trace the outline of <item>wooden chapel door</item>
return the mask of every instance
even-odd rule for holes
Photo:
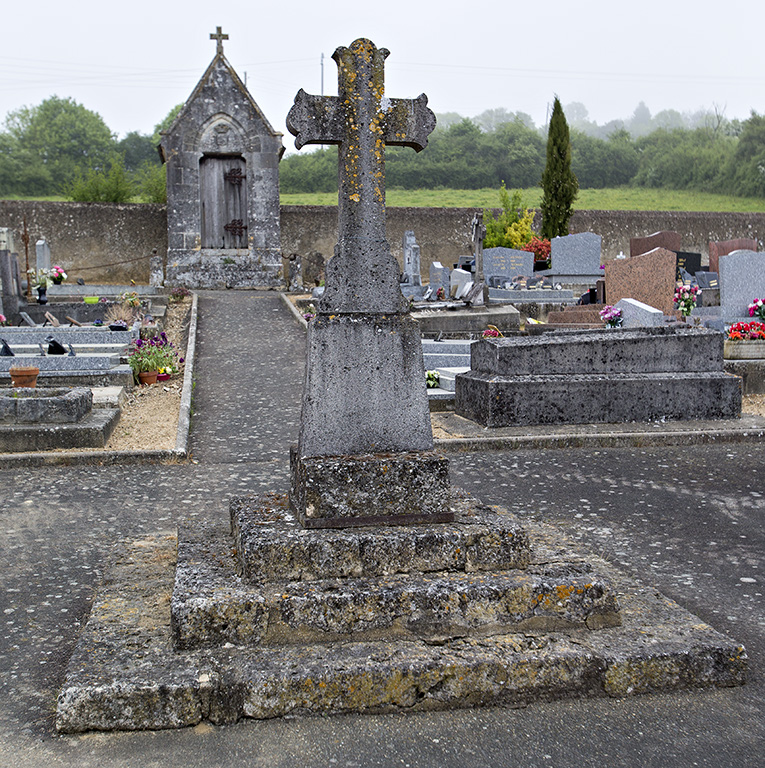
[[[239,156],[205,156],[200,161],[201,240],[202,248],[221,249],[248,248],[247,227],[247,198],[246,165],[245,160]]]

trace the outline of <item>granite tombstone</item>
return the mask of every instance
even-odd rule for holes
[[[675,252],[681,250],[682,246],[682,238],[679,233],[672,231],[660,231],[644,237],[630,238],[630,256],[634,257],[656,249],[661,248]]]
[[[742,320],[750,320],[748,309],[754,298],[765,298],[765,253],[746,250],[739,250],[720,256],[719,261],[720,304],[723,323],[730,323]]]

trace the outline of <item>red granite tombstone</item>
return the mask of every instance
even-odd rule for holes
[[[749,250],[756,251],[758,247],[758,242],[756,239],[744,238],[737,238],[732,240],[722,241],[709,241],[709,272],[719,272],[719,257],[730,253],[736,250]]]
[[[646,253],[628,259],[608,261],[605,266],[606,299],[608,304],[615,305],[621,298],[631,298],[656,308],[667,314],[672,314],[674,310],[674,292],[676,281],[676,255],[673,251],[662,248],[656,248]]]
[[[682,238],[679,233],[672,231],[660,231],[645,237],[630,238],[630,256],[633,257],[646,253],[657,248],[663,248],[675,252],[682,250]]]

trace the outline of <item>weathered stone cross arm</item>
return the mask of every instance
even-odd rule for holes
[[[287,117],[287,129],[296,136],[295,145],[298,150],[308,144],[341,144],[347,137],[345,108],[339,97],[311,95],[300,89]],[[381,122],[382,138],[385,145],[408,146],[419,152],[427,146],[427,140],[435,125],[435,114],[427,107],[428,97],[422,93],[416,99],[390,99],[382,96],[380,110],[383,117]]]

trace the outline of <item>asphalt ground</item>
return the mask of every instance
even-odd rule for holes
[[[494,708],[401,715],[338,716],[243,722],[227,727],[202,726],[174,731],[57,736],[53,726],[56,696],[71,652],[101,578],[123,539],[172,529],[180,515],[225,516],[230,495],[287,489],[288,447],[297,437],[303,374],[304,332],[274,292],[203,292],[201,296],[190,444],[193,462],[150,466],[9,467],[0,472],[0,766],[188,766],[474,766],[759,766],[765,764],[764,601],[765,452],[760,442],[649,447],[503,450],[450,454],[452,481],[489,503],[504,505],[523,518],[549,521],[748,647],[751,677],[745,687],[670,695],[540,703],[521,709]]]

